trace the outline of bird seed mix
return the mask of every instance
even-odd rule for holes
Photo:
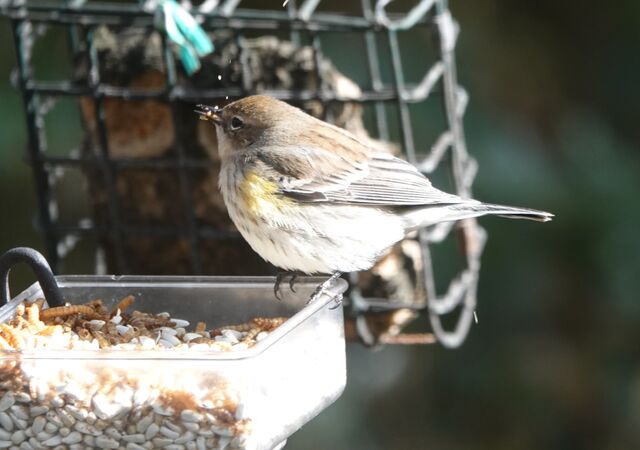
[[[48,364],[12,351],[65,350],[138,350],[159,352],[236,351],[250,348],[284,322],[287,318],[256,318],[247,323],[211,330],[202,321],[190,330],[188,321],[173,318],[167,313],[152,314],[135,310],[128,313],[135,297],[128,295],[109,311],[99,299],[82,305],[71,305],[44,309],[44,300],[20,304],[13,319],[0,325],[0,349],[7,350],[0,358],[0,448],[28,450],[51,449],[158,449],[175,450],[242,449],[251,427],[241,400],[228,381],[221,378],[204,380],[197,370],[180,371],[181,383],[176,378],[176,371],[154,370],[152,361],[145,370],[135,370],[135,364],[122,359],[112,360],[53,361]]]

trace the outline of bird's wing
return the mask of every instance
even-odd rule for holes
[[[327,202],[370,205],[404,206],[459,203],[463,201],[460,197],[443,192],[433,187],[429,180],[410,163],[386,153],[358,152],[352,150],[340,154],[317,147],[308,146],[289,151],[285,149],[270,149],[257,154],[257,163],[262,165],[262,170],[270,174],[270,178],[277,183],[282,194],[306,202]]]

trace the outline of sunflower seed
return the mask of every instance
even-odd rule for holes
[[[31,402],[31,398],[30,395],[24,392],[21,392],[14,394],[16,402],[27,403]]]
[[[169,343],[171,347],[178,345],[182,342],[174,335],[167,334],[163,333],[161,338],[160,340],[161,344],[164,341]]]
[[[77,431],[73,431],[70,433],[65,437],[63,437],[62,442],[69,445],[76,444],[82,442],[83,438],[82,434]]]
[[[166,408],[155,403],[152,407],[155,413],[159,415],[165,416],[169,416],[173,415],[174,411],[172,407],[168,406]]]
[[[126,334],[131,331],[132,331],[132,328],[130,326],[126,325],[116,325],[116,330],[119,335],[122,336]]]
[[[45,418],[43,416],[39,416],[34,419],[34,420],[32,424],[31,429],[34,435],[36,435],[42,431],[43,431],[45,426],[47,422]]]
[[[12,431],[14,427],[14,426],[13,422],[9,416],[6,412],[0,412],[0,424],[1,428],[8,431]]]
[[[109,401],[104,395],[100,394],[95,394],[92,400],[92,403],[94,410],[95,415],[101,419],[107,420],[115,416],[119,411],[119,405],[114,404]]]
[[[44,450],[45,448],[35,437],[31,437],[28,442],[33,449],[36,450]]]
[[[14,413],[9,413],[9,416],[12,420],[15,426],[20,429],[26,429],[28,425],[28,423],[26,420],[20,419],[13,414]]]
[[[152,443],[157,447],[164,447],[172,443],[172,439],[167,438],[156,437],[152,439]]]
[[[24,441],[20,444],[19,448],[22,450],[34,450],[34,449],[28,441]]]
[[[180,434],[183,431],[181,427],[175,424],[168,419],[165,419],[163,422],[164,425],[168,428]]]
[[[126,442],[139,444],[143,443],[147,440],[146,439],[144,434],[128,434],[130,435],[125,435],[121,438]]]
[[[179,433],[165,426],[161,426],[163,427],[160,427],[159,432],[168,438],[174,440],[181,436],[180,435]]]
[[[8,409],[15,404],[15,397],[12,391],[7,391],[0,400],[0,412],[6,411]]]
[[[118,313],[110,319],[110,322],[116,325],[118,325],[121,323],[122,319],[121,314],[120,316],[120,312],[118,309]]]
[[[194,339],[196,339],[202,337],[200,334],[190,332],[185,334],[184,335],[182,338],[184,342],[188,342]]]
[[[89,328],[95,331],[99,331],[100,330],[104,327],[105,323],[105,321],[96,319],[92,320],[91,320],[88,322]]]
[[[165,327],[161,327],[157,330],[164,336],[169,335],[174,336],[177,334],[177,330],[175,328]]]
[[[145,450],[145,447],[142,446],[137,444],[138,443],[129,442],[126,446],[126,450]]]
[[[183,422],[182,424],[184,428],[188,430],[188,431],[197,432],[199,429],[199,424],[195,422]]]
[[[190,324],[190,322],[186,320],[180,319],[175,319],[175,318],[170,320],[170,323],[172,323],[177,327],[188,327]]]
[[[61,444],[62,442],[62,437],[60,436],[52,436],[52,437],[42,442],[43,445],[50,447],[54,447]]]
[[[151,413],[141,419],[140,420],[136,425],[136,430],[140,433],[144,433],[152,422],[154,418],[153,413]]]
[[[119,447],[119,443],[115,440],[109,437],[102,435],[95,438],[95,445],[103,449],[116,449]]]
[[[49,411],[49,408],[41,405],[42,406],[34,406],[30,408],[29,413],[31,417],[39,416]]]
[[[13,413],[18,419],[25,420],[25,421],[29,419],[29,415],[25,407],[20,405],[14,405],[10,408],[12,412],[8,414]]]
[[[259,342],[266,338],[269,334],[269,333],[265,331],[260,331],[256,336],[255,340]]]
[[[81,433],[88,435],[97,436],[99,436],[103,433],[99,430],[98,430],[93,426],[84,422],[77,422],[74,426],[75,430]]]
[[[188,422],[200,422],[203,418],[202,414],[200,414],[195,411],[187,409],[186,409],[181,412],[180,417],[183,421]]]
[[[42,431],[35,436],[40,442],[41,442],[45,441],[53,437],[53,435],[44,431]]]
[[[78,408],[72,405],[66,405],[64,409],[72,416],[77,420],[82,421],[86,420],[88,414],[86,410]]]
[[[227,437],[221,437],[218,441],[218,448],[219,450],[223,450],[227,448],[231,441],[231,438]],[[215,445],[215,441],[214,440],[210,438],[211,439],[207,439],[207,444],[211,446]]]
[[[145,432],[145,437],[147,440],[151,440],[158,432],[160,427],[156,424],[155,423],[151,423],[148,427]]]
[[[196,437],[195,433],[191,432],[192,431],[188,431],[181,436],[175,439],[175,444],[185,444],[190,441],[194,441]]]
[[[75,424],[76,420],[71,414],[64,410],[58,410],[57,413],[58,415],[51,418],[49,416],[50,413],[47,413],[48,420],[56,425],[61,426],[65,426],[71,428]]]

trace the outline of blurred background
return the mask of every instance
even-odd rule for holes
[[[507,221],[494,218],[480,219],[489,236],[484,255],[478,295],[478,320],[463,347],[453,351],[438,347],[389,347],[374,351],[353,344],[348,347],[348,387],[340,400],[290,439],[287,449],[311,449],[612,449],[640,448],[640,303],[635,283],[640,273],[640,209],[637,198],[640,191],[640,127],[635,123],[638,115],[640,67],[633,58],[640,46],[640,3],[628,0],[607,5],[570,1],[509,2],[505,0],[451,1],[450,7],[461,28],[457,50],[458,78],[471,97],[464,123],[468,147],[480,164],[474,194],[481,200],[545,209],[557,214],[553,222],[545,224]],[[25,244],[42,250],[44,244],[32,225],[37,202],[30,168],[23,161],[26,136],[22,99],[8,81],[15,61],[8,20],[0,19],[0,114],[0,251]],[[56,67],[59,58],[67,58],[66,41],[51,39],[44,44],[42,67]],[[78,139],[78,130],[63,116],[53,126],[56,140]],[[425,42],[415,39],[403,45],[417,66]],[[15,291],[32,282],[25,270],[19,269],[13,282]],[[348,56],[334,63],[357,80],[358,67],[348,68]],[[416,117],[428,118],[430,113],[416,109]],[[87,260],[84,272],[91,272],[94,261]]]

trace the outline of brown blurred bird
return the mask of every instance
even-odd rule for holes
[[[333,274],[332,279],[343,273],[369,269],[392,246],[412,231],[442,222],[471,218],[488,214],[542,221],[549,221],[554,215],[542,211],[483,203],[443,192],[433,187],[428,179],[408,162],[378,150],[347,131],[317,119],[288,104],[270,97],[255,95],[233,102],[222,108],[199,105],[197,111],[203,120],[211,121],[215,125],[221,162],[219,185],[230,216],[238,229],[254,250],[264,259],[282,269],[310,274],[319,273]]]

